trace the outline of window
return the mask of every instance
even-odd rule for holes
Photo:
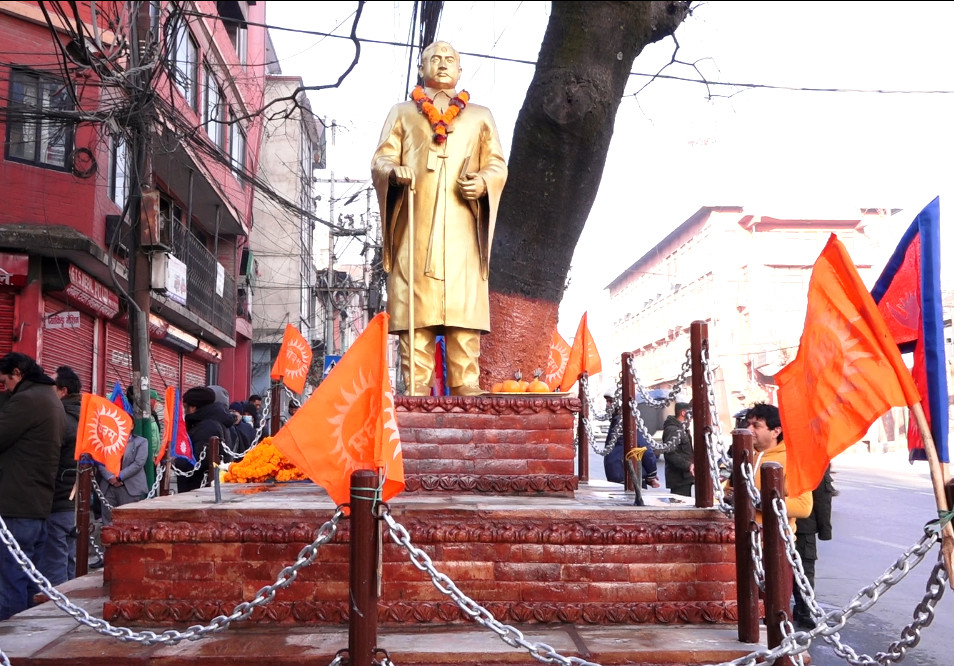
[[[247,63],[247,31],[244,25],[234,21],[223,19],[224,25],[230,40],[236,52],[238,63],[244,67]]]
[[[54,118],[58,111],[72,111],[73,105],[66,87],[62,82],[40,76],[31,72],[11,70],[10,80],[9,105],[7,116],[7,159],[64,170],[68,168],[68,157],[72,150],[73,132],[73,122]]]
[[[215,78],[210,67],[205,67],[206,91],[203,120],[207,134],[215,145],[224,150],[225,146],[224,114],[225,108],[222,90]]]
[[[110,137],[110,156],[108,180],[108,190],[111,200],[123,208],[130,193],[130,167],[128,145],[124,137]]]
[[[233,167],[233,172],[238,179],[244,184],[243,174],[245,170],[246,162],[246,137],[244,132],[237,122],[231,124],[230,133],[230,155]]]
[[[183,18],[176,25],[170,57],[170,72],[176,85],[193,109],[197,109],[198,65],[198,46],[189,31]]]

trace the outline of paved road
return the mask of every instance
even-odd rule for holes
[[[846,452],[836,458],[833,467],[836,486],[841,493],[833,501],[833,540],[819,543],[816,582],[818,600],[825,611],[844,608],[860,591],[883,575],[921,537],[924,524],[936,518],[936,510],[926,462],[909,465],[905,452],[877,454]],[[916,607],[923,599],[928,578],[936,561],[939,548],[935,547],[907,576],[880,597],[868,611],[853,616],[841,632],[841,640],[858,654],[876,658],[902,636],[901,632],[913,619]],[[921,631],[919,642],[907,651],[902,661],[893,663],[905,666],[954,666],[954,592],[948,585],[938,605],[933,623]],[[850,662],[837,654],[831,645],[817,638],[809,651],[814,666],[843,666]],[[590,452],[590,482],[605,480],[602,457]],[[659,479],[664,480],[664,461],[660,464]]]
[[[843,454],[834,460],[835,482],[840,493],[833,501],[833,541],[820,542],[816,581],[817,595],[824,610],[844,608],[858,592],[884,574],[922,536],[924,524],[936,518],[937,514],[926,463],[908,464],[905,452],[894,454]],[[884,593],[868,611],[854,616],[841,633],[842,639],[858,653],[874,657],[900,638],[903,628],[913,620],[915,609],[924,597],[926,584],[940,549],[936,546],[900,583]],[[908,651],[901,664],[916,666],[951,666],[954,662],[954,593],[948,585],[938,605],[933,623],[922,631],[920,642]],[[819,641],[810,650],[815,666],[841,666],[847,662],[826,643]]]

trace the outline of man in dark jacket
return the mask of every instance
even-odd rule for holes
[[[667,417],[663,425],[663,446],[668,448],[664,454],[666,484],[671,493],[684,496],[691,496],[691,489],[694,482],[694,455],[692,441],[688,428],[691,411],[691,407],[688,403],[678,402],[675,405],[675,413]],[[669,445],[675,445],[673,449],[668,449]]]
[[[204,477],[209,478],[211,468],[208,449],[209,439],[215,435],[231,449],[233,445],[229,432],[233,420],[226,407],[216,400],[216,394],[210,387],[192,387],[182,395],[187,433],[192,443],[193,454],[197,460],[203,458],[200,467],[189,476],[179,476],[177,482],[178,492],[186,492],[200,488]],[[177,458],[177,467],[187,472],[192,467]]]
[[[817,558],[817,539],[828,540],[832,538],[831,508],[834,487],[830,465],[817,488],[812,492],[813,500],[812,512],[808,517],[796,519],[796,549],[801,558],[804,572],[813,590],[815,586],[815,565]],[[812,628],[817,624],[812,617],[806,600],[795,584],[793,618],[797,627],[805,629]]]
[[[243,415],[246,409],[246,403],[239,401],[230,404],[229,411],[233,421],[232,430],[232,438],[235,445],[232,449],[237,453],[243,453],[250,448],[255,438],[255,430],[253,425],[243,419]]]
[[[42,550],[46,537],[46,521],[51,512],[57,471],[66,418],[63,406],[53,387],[54,382],[31,357],[12,351],[0,359],[0,379],[10,396],[0,410],[0,514],[24,554],[34,562]],[[6,547],[0,550],[0,620],[4,620],[30,607],[38,589]]]
[[[75,578],[76,525],[75,503],[73,497],[74,486],[77,478],[77,464],[75,458],[75,445],[81,406],[81,380],[70,366],[62,366],[56,369],[55,390],[63,406],[66,416],[64,433],[61,446],[53,499],[52,511],[47,521],[47,539],[37,565],[41,573],[55,586]]]

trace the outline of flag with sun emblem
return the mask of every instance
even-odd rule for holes
[[[124,451],[133,428],[133,420],[131,415],[105,397],[83,392],[82,396],[74,458],[78,461],[86,453],[94,460],[102,464],[114,475],[119,475]]]
[[[381,501],[387,501],[402,491],[405,485],[402,450],[387,363],[388,315],[380,312],[371,322],[326,378],[299,410],[272,439],[273,444],[314,482],[323,487],[338,505],[349,502],[350,493],[350,477],[354,470],[378,470],[383,477]]]
[[[918,391],[885,322],[841,243],[833,233],[814,265],[808,288],[808,306],[799,348],[795,359],[776,374],[782,430],[787,449],[786,490],[790,496],[814,490],[822,479],[831,459],[861,439],[872,423],[893,406],[913,405],[919,401]]]
[[[580,375],[585,371],[591,376],[601,372],[601,359],[587,324],[587,312],[583,313],[569,354],[561,384],[561,390],[568,391],[578,380]]]
[[[570,346],[555,328],[553,334],[548,361],[545,373],[545,380],[551,391],[556,391],[560,386],[569,357],[570,351]]]
[[[310,368],[313,353],[307,341],[293,325],[287,323],[282,343],[270,374],[271,380],[280,380],[294,393],[300,394],[304,391],[307,375]]]
[[[194,466],[196,462],[191,441],[187,433],[180,391],[178,387],[168,386],[165,393],[164,412],[164,421],[166,425],[160,446],[155,459],[157,465],[161,463],[167,450],[171,450],[172,456],[185,460]]]

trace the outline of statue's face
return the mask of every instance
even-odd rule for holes
[[[426,87],[438,89],[455,89],[461,73],[458,54],[455,49],[447,43],[438,42],[425,49],[420,69],[420,73]]]

